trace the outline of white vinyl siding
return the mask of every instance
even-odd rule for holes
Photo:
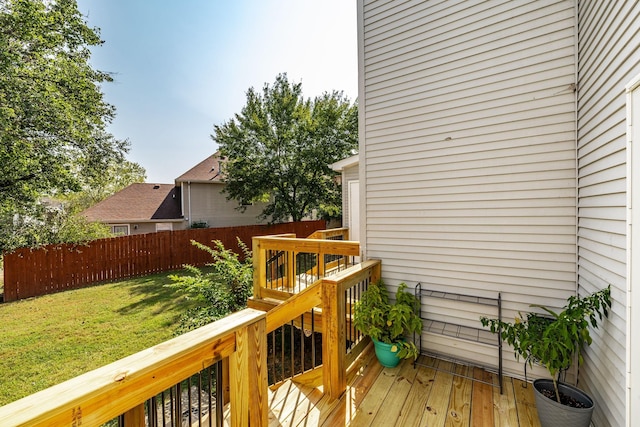
[[[361,189],[366,210],[366,234],[361,237],[367,257],[383,260],[383,277],[392,289],[403,280],[413,287],[418,281],[433,289],[492,297],[502,291],[505,318],[513,318],[517,311],[527,311],[531,302],[557,307],[575,292],[576,274],[575,17],[574,1],[511,2],[441,1],[410,2],[361,0],[360,61]],[[426,346],[432,350],[496,366],[495,349],[464,341],[425,335]],[[477,326],[482,311],[470,306],[468,310],[448,310],[459,323]],[[505,367],[510,374],[522,375],[522,365],[514,363],[512,350],[505,348]]]
[[[640,54],[638,41],[640,6],[638,2],[622,1],[613,2],[579,1],[578,95],[578,256],[578,281],[580,294],[590,293],[611,284],[614,301],[610,318],[605,327],[594,332],[595,338],[585,355],[585,363],[580,372],[580,383],[598,402],[593,423],[598,426],[621,426],[625,424],[626,302],[626,157],[626,100],[625,87],[640,71]]]

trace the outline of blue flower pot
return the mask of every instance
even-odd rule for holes
[[[390,368],[396,367],[399,363],[401,359],[396,355],[399,349],[397,345],[393,344],[389,344],[375,340],[373,340],[375,352],[378,360],[382,366]]]

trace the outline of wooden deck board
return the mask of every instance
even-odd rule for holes
[[[450,401],[445,424],[446,427],[456,427],[469,426],[470,420],[470,409],[473,383],[468,377],[470,367],[462,365],[455,365],[454,370],[457,376],[454,376]]]
[[[400,417],[403,406],[407,399],[407,397],[411,391],[416,377],[417,371],[410,363],[401,364],[401,368],[397,373],[395,381],[389,389],[387,397],[379,408],[378,413],[374,420],[374,425],[378,425],[382,426],[389,425],[393,425]]]
[[[520,380],[513,379],[513,389],[517,404],[518,421],[520,427],[540,427],[540,425],[536,410],[535,402],[535,398],[533,394],[533,388],[532,384],[528,384]]]
[[[516,403],[513,387],[513,382],[510,380],[503,380],[503,392],[501,395],[500,392],[497,375],[496,380],[493,392],[494,408],[494,417],[495,427],[514,427],[519,425]]]
[[[329,402],[327,397],[322,396],[321,390],[288,382],[271,392],[269,422],[270,426],[320,426],[324,427],[343,426],[367,426],[492,427],[540,427],[536,412],[532,386],[523,387],[524,382],[504,376],[504,393],[500,394],[496,375],[480,369],[425,357],[421,357],[421,364],[414,367],[410,361],[403,361],[398,368],[382,368],[374,357],[363,358],[351,377],[345,394],[339,399]],[[474,381],[471,377],[487,382]]]
[[[374,382],[361,403],[356,410],[355,416],[349,425],[356,426],[370,426],[377,415],[379,409],[386,398],[389,390],[395,381],[397,373],[401,368],[400,366],[395,368],[384,368],[380,373]]]
[[[426,403],[425,409],[419,425],[431,427],[440,427],[445,425],[453,383],[454,376],[451,372],[453,366],[452,362],[440,360],[437,365],[439,370],[436,374],[432,388]]]
[[[404,426],[418,426],[422,417],[437,371],[427,366],[419,365],[416,368],[417,371],[412,391],[409,395],[403,407],[397,424]],[[430,357],[430,360],[421,361],[426,365],[438,363]]]
[[[471,402],[471,411],[472,425],[475,427],[493,427],[495,424],[493,402],[493,386],[485,383],[485,382],[494,383],[489,373],[479,368],[473,368],[473,378],[484,382],[474,381],[473,384],[473,394]]]

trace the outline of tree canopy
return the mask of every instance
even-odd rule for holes
[[[91,47],[102,45],[98,29],[90,28],[78,10],[76,0],[0,0],[0,250],[10,250],[18,246],[82,240],[103,235],[105,230],[70,215],[74,211],[49,209],[44,198],[51,197],[60,200],[75,192],[89,193],[98,191],[101,198],[112,188],[104,184],[120,180],[115,175],[126,165],[137,177],[125,176],[125,180],[144,178],[144,170],[139,165],[126,161],[124,156],[130,146],[128,140],[119,140],[105,130],[114,117],[116,109],[104,100],[101,85],[112,80],[111,74],[93,69],[90,63]]]
[[[71,193],[61,199],[70,213],[76,213],[88,208],[103,200],[128,186],[134,183],[145,182],[146,178],[146,171],[142,166],[137,163],[126,160],[122,160],[121,162],[110,162],[102,173],[84,180],[81,191]]]
[[[291,219],[295,221],[318,214],[334,214],[341,210],[341,189],[329,165],[354,153],[358,145],[357,104],[351,103],[340,91],[326,92],[312,100],[303,98],[301,83],[289,82],[286,74],[279,74],[273,85],[265,84],[261,92],[251,88],[246,92],[246,104],[234,118],[221,125],[215,126],[212,138],[218,143],[221,154],[227,158],[223,168],[228,198],[237,200],[242,207],[255,202],[267,202],[261,216],[275,222]]]
[[[31,205],[44,194],[53,195],[78,190],[83,179],[102,174],[111,161],[120,161],[128,148],[128,141],[118,141],[104,130],[106,126],[113,118],[116,110],[103,99],[101,84],[112,80],[108,73],[94,70],[89,63],[90,47],[102,44],[97,29],[90,28],[78,10],[75,0],[0,0],[0,209],[18,211]]]

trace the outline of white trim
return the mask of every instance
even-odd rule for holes
[[[131,235],[130,224],[110,224],[112,234],[116,234],[115,228],[118,227],[126,227],[127,229],[126,233],[123,235]]]
[[[640,245],[640,226],[633,227],[633,223],[640,224],[640,209],[633,210],[634,190],[636,194],[635,200],[640,200],[640,174],[634,174],[632,169],[640,167],[640,150],[634,150],[633,142],[640,139],[640,75],[638,75],[626,86],[627,94],[627,215],[627,289],[626,368],[626,426],[630,427],[640,419],[640,352],[638,348],[640,344],[640,323],[636,319],[640,314],[634,307],[640,306],[640,289],[634,289],[634,276],[640,276],[640,267],[633,268],[633,265],[640,266],[640,251],[632,251],[633,247]]]
[[[361,260],[367,260],[367,254],[366,214],[367,210],[366,184],[367,180],[366,167],[366,118],[365,111],[367,104],[365,94],[364,49],[364,0],[357,0],[357,37],[358,59],[358,114],[359,160],[359,170],[358,174],[360,185],[359,193],[360,205],[360,219],[359,223],[360,247]]]
[[[354,165],[358,164],[359,160],[359,155],[357,154],[341,160],[330,165],[331,169],[335,171],[342,171],[347,168]]]
[[[161,231],[173,231],[173,223],[171,222],[159,222],[155,224],[155,228],[156,232]]]

